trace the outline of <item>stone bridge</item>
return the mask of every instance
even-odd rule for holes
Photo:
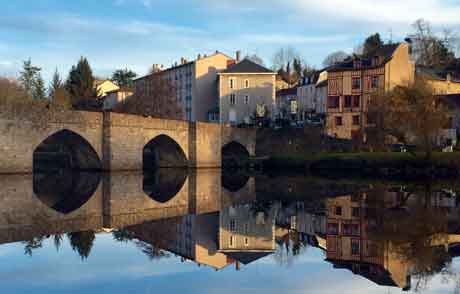
[[[110,171],[129,171],[145,169],[147,161],[150,167],[181,167],[185,166],[197,168],[222,167],[222,151],[225,146],[237,145],[249,155],[255,155],[256,130],[250,129],[240,129],[218,124],[160,119],[124,114],[74,111],[55,111],[43,109],[26,114],[18,114],[13,111],[0,111],[0,173],[28,173],[33,171],[34,161],[37,154],[59,154],[65,150],[72,155],[70,159],[72,166],[78,169],[100,169]]]

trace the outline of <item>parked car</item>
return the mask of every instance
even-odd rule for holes
[[[305,124],[314,125],[319,125],[319,126],[323,125],[323,120],[319,117],[310,117],[312,118],[307,118],[305,122],[307,123]]]

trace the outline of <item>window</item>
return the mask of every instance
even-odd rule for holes
[[[328,107],[331,108],[339,108],[339,100],[340,102],[339,96],[329,96],[328,99]]]
[[[371,88],[373,89],[378,88],[379,82],[379,77],[377,76],[372,76],[371,81]]]
[[[245,95],[244,98],[244,104],[249,104],[249,95]]]
[[[249,246],[249,240],[247,236],[246,238],[245,236],[244,241],[245,246]]]
[[[236,230],[236,222],[233,218],[231,221],[230,219],[230,230],[231,232],[235,232]]]
[[[335,122],[336,126],[342,126],[343,124],[342,118],[341,116],[337,116],[336,118],[335,116]]]
[[[355,90],[359,90],[361,87],[361,82],[360,78],[353,78],[352,81],[352,89]]]
[[[347,108],[351,108],[352,104],[352,97],[350,96],[345,96],[345,103],[344,107]]]
[[[353,125],[359,125],[360,123],[360,119],[359,115],[355,115],[352,117],[352,121]]]
[[[250,88],[249,87],[250,84],[248,79],[246,79],[244,83],[244,87],[246,88]]]
[[[333,235],[337,235],[338,233],[338,224],[334,223],[329,223],[327,226],[327,233]]]
[[[360,217],[360,208],[358,207],[353,207],[352,210],[352,216],[355,217]]]
[[[345,236],[351,236],[351,224],[343,224],[342,227],[342,234]]]
[[[354,255],[359,255],[360,249],[360,247],[359,240],[352,240],[351,243],[351,254]]]
[[[337,206],[336,208],[335,206],[335,214],[338,215],[342,215],[342,207],[341,206]]]
[[[229,247],[234,247],[235,245],[235,237],[234,236],[230,236],[229,241]]]
[[[235,105],[236,103],[236,95],[234,94],[230,94],[230,105]]]
[[[360,106],[360,96],[358,95],[354,96],[353,95],[352,103],[352,107],[355,108],[359,108]]]
[[[234,78],[230,78],[229,81],[229,85],[230,89],[235,89],[236,83],[236,79]]]
[[[358,224],[352,224],[351,227],[351,235],[354,236],[360,236],[360,229]]]

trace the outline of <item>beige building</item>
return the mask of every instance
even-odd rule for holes
[[[211,55],[198,55],[196,60],[188,61],[184,58],[181,58],[180,64],[176,64],[170,68],[163,70],[162,67],[156,66],[156,72],[146,76],[134,80],[135,93],[148,93],[156,89],[151,89],[151,85],[149,77],[152,75],[159,75],[172,83],[176,90],[177,100],[182,109],[183,119],[193,121],[208,121],[208,112],[216,107],[218,94],[216,81],[219,72],[225,70],[230,65],[235,63],[235,59],[217,51]]]
[[[220,225],[218,238],[219,242],[219,252],[225,253],[229,257],[244,264],[246,264],[270,254],[275,251],[275,220],[278,209],[276,205],[272,206],[268,211],[258,211],[255,209],[251,209],[251,205],[247,204],[225,208],[220,211],[219,221]]]
[[[109,92],[118,90],[119,88],[116,84],[109,80],[95,80],[94,83],[94,87],[96,91],[97,95],[97,97],[102,97],[100,98],[106,97]]]
[[[125,100],[133,95],[133,91],[131,89],[127,88],[122,88],[115,90],[106,92],[106,95],[103,102],[103,110],[109,110],[113,109],[114,106],[125,101]]]
[[[415,65],[411,58],[409,51],[409,45],[405,43],[389,44],[385,45],[363,57],[357,57],[338,64],[328,69],[328,89],[327,110],[326,131],[328,135],[340,138],[349,139],[361,140],[362,136],[365,136],[364,131],[368,124],[367,117],[368,107],[372,94],[379,90],[389,90],[399,85],[407,85],[414,80],[415,70]]]
[[[251,123],[255,116],[264,117],[272,117],[275,109],[275,96],[276,74],[270,70],[247,59],[237,63],[218,73],[218,91],[220,123],[227,123],[235,124],[246,123]]]
[[[445,95],[460,94],[460,80],[454,78],[450,73],[443,71],[438,71],[428,68],[417,66],[416,70],[416,74],[421,77],[425,79],[432,88],[436,95]]]

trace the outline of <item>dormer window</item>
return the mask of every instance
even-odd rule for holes
[[[380,56],[374,56],[372,59],[372,66],[376,66],[380,65]]]
[[[361,60],[357,59],[353,61],[353,67],[356,68],[361,68],[362,64]]]

